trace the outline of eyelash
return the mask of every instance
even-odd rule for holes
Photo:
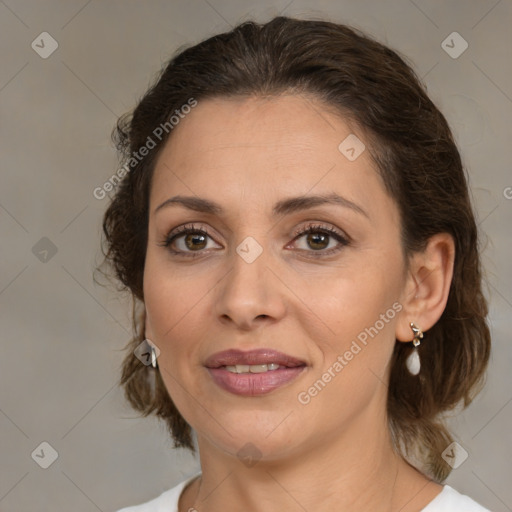
[[[340,233],[332,227],[315,224],[310,224],[305,227],[300,228],[295,231],[293,241],[305,235],[312,233],[320,233],[325,234],[333,238],[341,244],[335,248],[327,250],[307,251],[313,258],[329,256],[341,250],[344,246],[348,246],[351,241],[349,237]],[[202,250],[194,251],[184,251],[171,249],[170,246],[175,240],[184,235],[193,234],[199,234],[212,238],[206,229],[200,229],[191,224],[178,227],[165,238],[159,245],[167,248],[173,254],[192,258],[201,256]]]

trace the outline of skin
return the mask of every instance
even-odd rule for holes
[[[310,512],[330,510],[421,511],[443,488],[420,473],[394,452],[387,423],[386,403],[389,362],[396,341],[412,341],[411,320],[426,331],[438,320],[446,304],[453,265],[453,240],[443,233],[432,238],[425,251],[405,261],[400,242],[400,220],[397,205],[387,193],[367,150],[350,162],[337,147],[352,132],[365,142],[364,135],[312,97],[284,95],[277,97],[244,97],[203,100],[174,130],[157,161],[150,194],[150,211],[144,281],[146,336],[160,348],[159,371],[176,406],[197,434],[202,473],[181,495],[179,509],[216,512],[235,506],[237,510],[265,511],[304,510]],[[236,396],[216,386],[204,366],[206,357],[229,348],[249,349],[272,347],[307,362],[307,369],[293,381],[266,395],[255,397]],[[296,399],[329,369],[364,329],[374,325],[397,301],[402,308],[306,406]],[[294,196],[325,194],[333,192],[351,201],[366,213],[338,205],[322,205],[274,218],[271,210],[277,201]],[[187,223],[209,232],[204,245],[185,245],[186,235],[174,241],[173,249],[200,255],[196,259],[173,253],[161,244],[172,230]],[[205,214],[175,204],[155,211],[158,205],[175,195],[199,197],[217,202],[225,211],[221,214]],[[351,240],[342,245],[332,237],[322,240],[294,233],[310,223],[330,227]],[[250,235],[264,250],[251,264],[238,255],[235,249]],[[249,442],[257,448],[257,463],[248,468],[236,454]],[[338,246],[339,252],[325,254]]]

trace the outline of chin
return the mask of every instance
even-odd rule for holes
[[[284,458],[292,452],[294,447],[304,442],[304,425],[289,425],[289,411],[285,413],[281,410],[270,414],[259,411],[255,414],[250,412],[226,414],[221,415],[222,419],[222,425],[226,430],[219,426],[212,432],[212,424],[211,420],[206,426],[207,430],[202,429],[203,433],[198,435],[198,439],[202,437],[207,443],[213,444],[220,450],[231,456],[239,459],[243,462],[260,460],[269,462]],[[236,428],[229,428],[229,425],[236,425]],[[301,439],[295,438],[299,432]],[[201,449],[201,440],[198,445]]]

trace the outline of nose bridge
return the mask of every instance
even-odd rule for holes
[[[267,292],[266,288],[268,284],[266,278],[269,252],[267,247],[265,249],[263,243],[258,242],[254,237],[248,236],[236,247],[232,259],[232,270],[228,276],[230,292],[235,294],[246,301],[255,303],[262,300]]]
[[[283,297],[275,281],[276,277],[267,267],[271,266],[270,256],[271,252],[268,247],[264,247],[263,236],[261,244],[254,237],[248,236],[240,242],[231,255],[231,269],[225,277],[217,298],[216,310],[219,317],[228,317],[234,322],[241,325],[249,325],[257,318],[263,316],[278,318],[283,314],[284,308]]]

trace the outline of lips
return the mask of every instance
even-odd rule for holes
[[[205,365],[213,381],[222,389],[236,395],[251,397],[267,394],[293,381],[305,371],[307,366],[305,362],[292,356],[270,349],[260,349],[245,352],[233,349],[214,354],[206,360]]]
[[[263,349],[245,351],[234,349],[219,352],[207,358],[205,366],[212,369],[228,366],[245,365],[260,365],[277,364],[284,367],[293,368],[307,365],[304,361],[298,359],[290,355],[270,349]]]

